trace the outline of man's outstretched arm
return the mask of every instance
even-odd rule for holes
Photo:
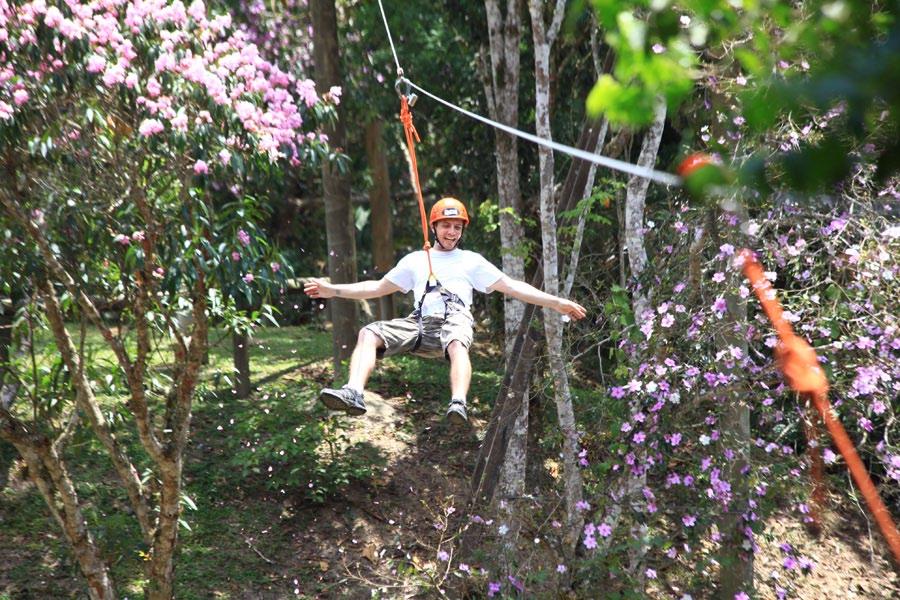
[[[497,291],[525,302],[552,309],[562,314],[577,320],[586,317],[586,309],[579,304],[544,292],[523,281],[514,279],[505,275],[489,287],[489,291]]]
[[[341,284],[335,284],[321,278],[311,278],[304,286],[304,293],[313,298],[329,298],[336,297],[348,299],[368,299],[381,297],[402,290],[397,285],[385,278],[378,280],[368,280],[355,283]]]

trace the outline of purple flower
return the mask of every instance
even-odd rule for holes
[[[450,558],[449,554],[445,551],[444,550],[440,550],[437,554],[437,558],[441,561],[446,562]]]
[[[488,597],[492,597],[501,591],[501,584],[498,582],[488,582],[488,591],[487,593]]]
[[[251,240],[249,235],[244,229],[238,229],[237,236],[239,243],[245,247],[249,245]]]
[[[687,527],[693,527],[696,523],[696,516],[692,515],[683,515],[682,520],[683,524]]]
[[[566,565],[562,564],[558,564],[555,570],[559,573],[564,573],[568,570],[567,569]]]
[[[247,273],[242,278],[245,283],[249,284],[253,282],[255,278],[253,274],[251,273]]]
[[[586,536],[583,541],[584,545],[587,549],[595,549],[598,545],[594,536]]]
[[[575,508],[580,511],[585,511],[590,509],[590,505],[587,501],[581,500],[580,500],[576,503]]]
[[[734,595],[734,600],[750,600],[750,598],[748,594],[742,591],[741,591]]]
[[[604,522],[596,527],[597,534],[604,538],[608,538],[612,532],[612,527]]]

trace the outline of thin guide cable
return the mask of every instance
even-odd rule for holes
[[[669,186],[680,186],[681,178],[672,174],[643,167],[630,163],[598,154],[591,153],[528,133],[492,120],[462,108],[428,91],[412,82],[407,77],[400,78],[411,87],[438,102],[473,119],[536,144],[547,147],[559,152],[615,170],[660,183]]]
[[[403,74],[403,70],[400,65],[395,47],[392,38],[391,32],[387,21],[386,16],[382,2],[382,0],[378,0],[378,4],[385,28],[390,46],[396,66],[398,76]]]

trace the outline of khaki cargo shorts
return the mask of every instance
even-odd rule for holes
[[[448,358],[447,348],[451,342],[458,341],[468,349],[473,341],[473,327],[474,319],[469,310],[464,308],[453,308],[445,318],[441,315],[422,317],[422,340],[414,355],[431,358],[440,357]],[[371,323],[364,328],[376,334],[383,340],[385,347],[378,351],[378,358],[412,352],[419,333],[418,318],[412,314],[408,317]]]

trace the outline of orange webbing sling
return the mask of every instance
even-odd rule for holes
[[[791,326],[784,318],[782,309],[775,295],[775,291],[764,275],[763,269],[749,248],[741,251],[744,275],[749,279],[766,315],[773,325],[779,338],[779,342],[775,349],[776,360],[790,387],[796,392],[807,395],[823,420],[838,450],[844,458],[851,473],[892,552],[896,564],[900,568],[900,534],[842,424],[833,412],[827,397],[828,383],[814,350],[805,340],[795,334]],[[821,477],[821,464],[817,448],[812,455],[815,476]],[[813,498],[821,501],[822,489],[818,488],[819,498]],[[815,425],[808,433],[815,434]]]

